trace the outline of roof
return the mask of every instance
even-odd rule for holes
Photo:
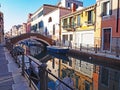
[[[82,9],[68,14],[61,17],[61,19],[66,17],[74,15],[81,12],[82,13],[84,11],[92,10],[90,9],[96,7],[96,4],[93,5]]]

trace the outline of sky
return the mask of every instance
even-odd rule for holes
[[[9,31],[12,27],[12,26],[20,24],[25,23],[27,22],[27,18],[29,13],[34,13],[36,11],[44,4],[56,5],[60,0],[0,0],[1,7],[0,8],[0,12],[1,10],[4,14],[4,28],[5,32]],[[80,0],[84,2],[83,3],[84,7],[85,7],[95,4],[96,0]]]

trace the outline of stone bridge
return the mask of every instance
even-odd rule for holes
[[[38,33],[24,33],[26,34],[22,34],[18,36],[11,38],[7,40],[6,41],[6,46],[10,48],[10,46],[12,46],[23,40],[28,39],[34,39],[39,41],[43,43],[44,44],[49,45],[53,45],[54,44],[54,40],[53,40]]]

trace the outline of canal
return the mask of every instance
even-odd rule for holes
[[[35,45],[28,47],[24,47],[26,51],[25,53],[33,56],[40,61],[46,63],[47,65],[47,69],[56,76],[61,79],[66,83],[72,87],[76,90],[120,90],[120,70],[113,67],[109,67],[104,65],[105,64],[97,64],[90,62],[88,62],[82,58],[83,59],[80,59],[70,56],[66,54],[66,55],[49,52],[47,52],[45,48],[44,50],[42,45],[34,46]],[[58,81],[53,77],[50,74],[49,76],[49,83],[48,87],[52,90],[70,90],[68,89],[67,89]],[[38,88],[40,86],[38,82],[37,84]]]

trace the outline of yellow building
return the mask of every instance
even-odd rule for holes
[[[96,5],[92,5],[92,6],[85,8],[82,9],[71,13],[66,15],[62,17],[61,17],[60,21],[61,19],[60,23],[61,27],[61,39],[63,44],[67,46],[67,45],[71,43],[72,47],[76,46],[77,47],[81,46],[79,45],[81,44],[85,46],[87,46],[89,44],[90,46],[94,46],[94,38],[95,22],[95,13],[96,13],[95,11]]]
[[[4,40],[4,25],[3,14],[4,13],[0,12],[0,42],[1,44]]]

